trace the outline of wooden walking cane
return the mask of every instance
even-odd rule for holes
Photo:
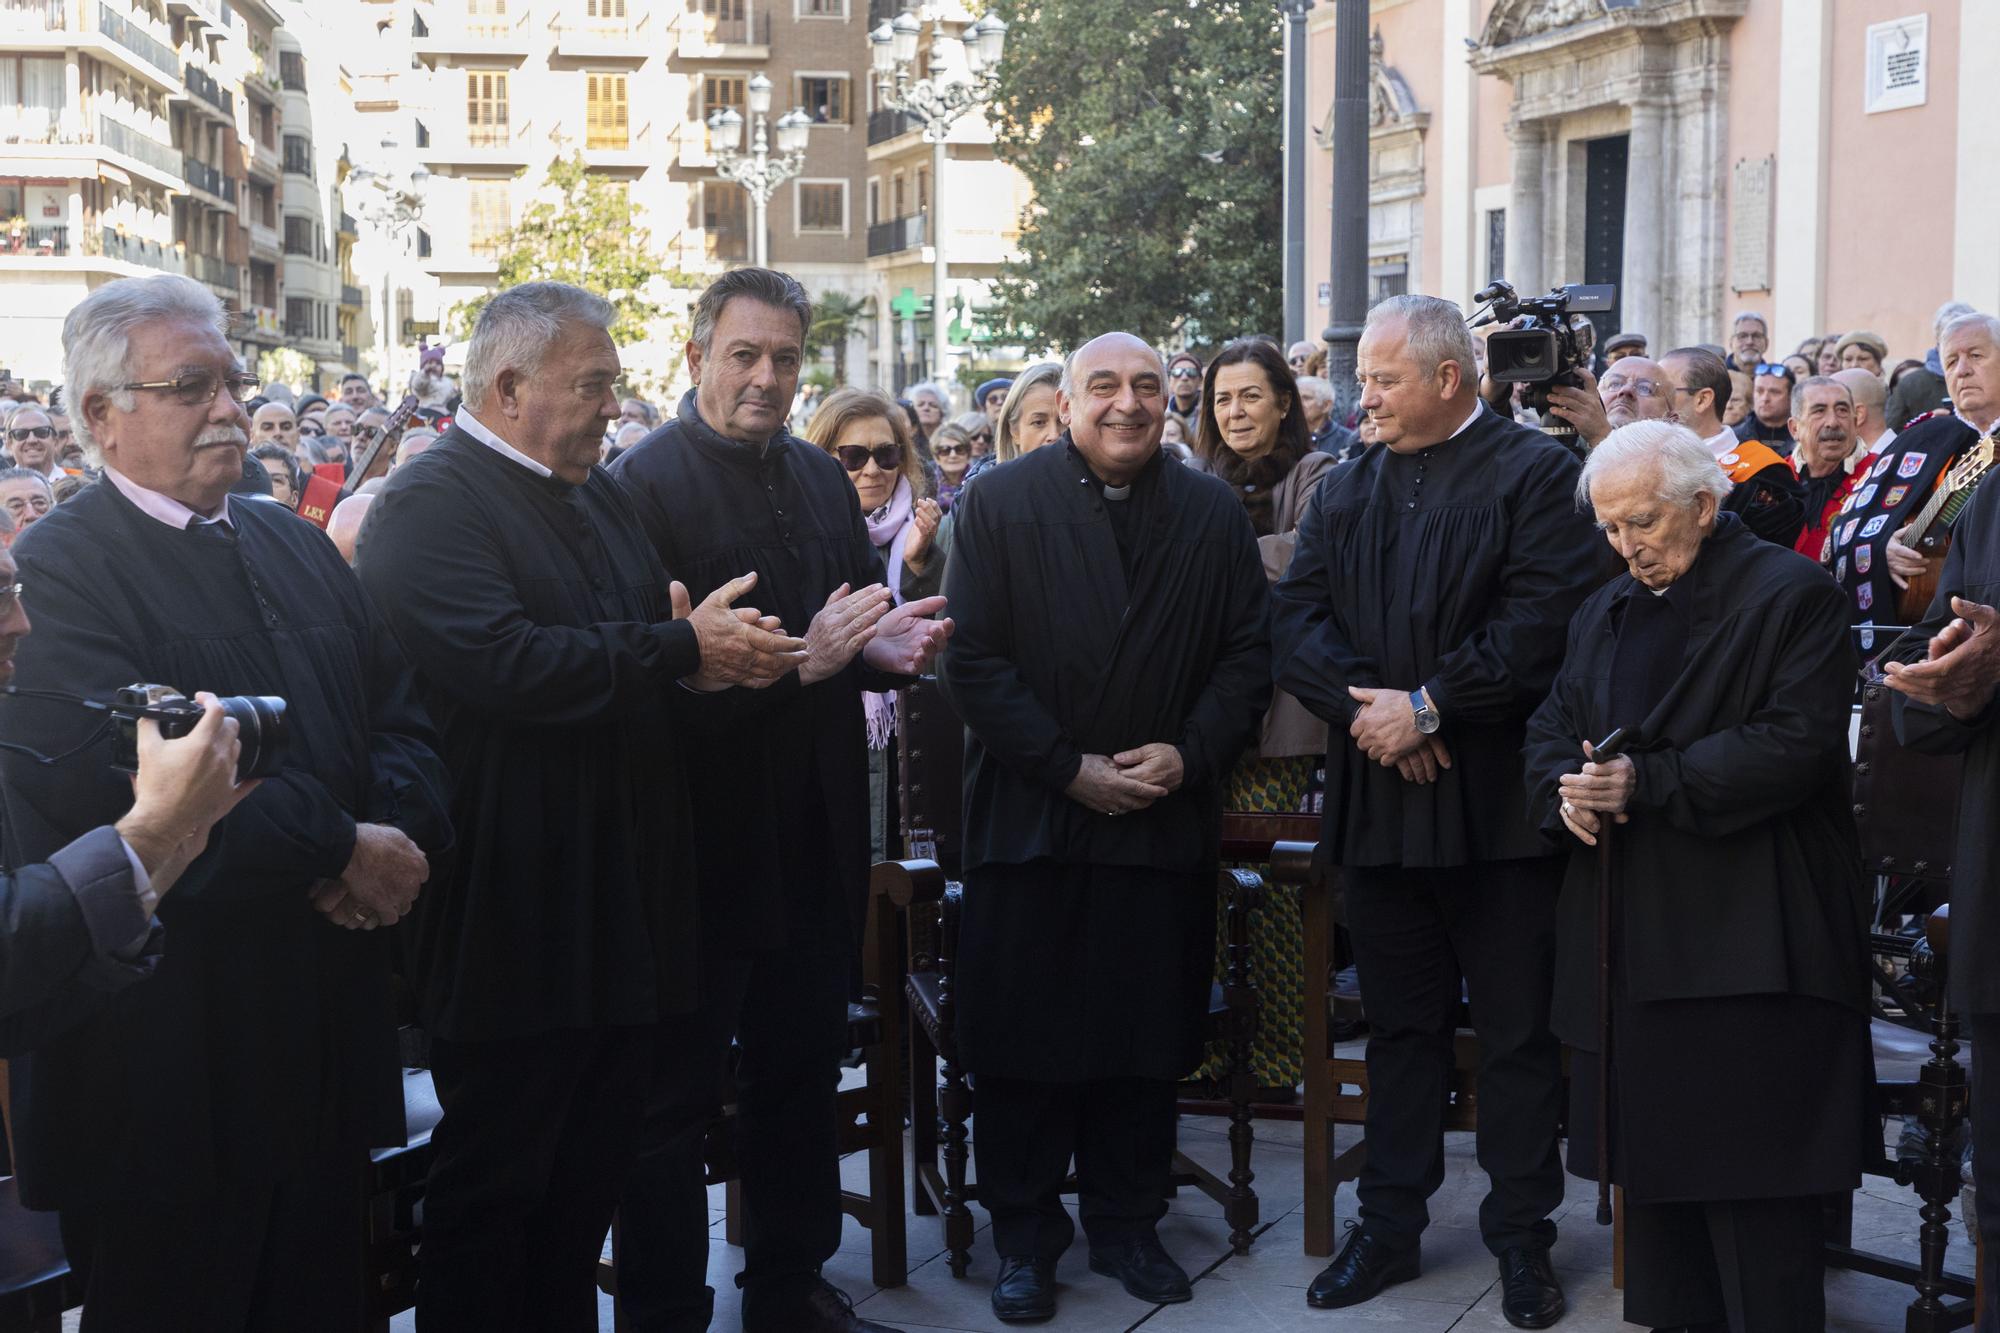
[[[1596,1142],[1598,1195],[1596,1220],[1599,1225],[1612,1225],[1613,1219],[1610,1197],[1609,1128],[1611,1018],[1610,1013],[1611,968],[1611,923],[1614,864],[1612,856],[1613,815],[1601,812],[1597,843],[1598,894],[1597,929],[1598,1089],[1596,1113]],[[1619,756],[1628,736],[1622,726],[1592,747],[1591,762],[1606,762]]]

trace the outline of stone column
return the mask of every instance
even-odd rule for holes
[[[1547,126],[1541,121],[1510,122],[1507,131],[1512,144],[1512,175],[1505,229],[1505,278],[1523,296],[1539,294],[1544,290],[1545,176],[1548,136]]]
[[[1645,333],[1656,352],[1680,344],[1680,332],[1666,326],[1667,313],[1661,296],[1665,288],[1667,209],[1664,187],[1667,171],[1664,106],[1648,99],[1631,104],[1624,226],[1623,269],[1621,287],[1621,320],[1623,329]]]

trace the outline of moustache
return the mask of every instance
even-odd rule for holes
[[[240,449],[248,447],[248,436],[241,430],[234,427],[211,427],[203,431],[197,438],[194,445],[196,449],[227,444],[235,446]]]

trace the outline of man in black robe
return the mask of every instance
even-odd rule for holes
[[[226,312],[201,283],[166,277],[108,283],[70,312],[63,333],[74,422],[104,454],[104,477],[40,522],[14,546],[22,583],[35,590],[37,629],[18,654],[16,685],[104,697],[133,682],[286,698],[286,766],[223,820],[159,913],[172,943],[156,976],[14,1067],[23,1202],[60,1211],[66,1251],[85,1286],[88,1326],[95,1330],[353,1330],[364,1319],[359,1201],[367,1149],[404,1142],[403,1108],[390,989],[390,936],[359,928],[394,922],[416,897],[433,855],[450,845],[445,772],[398,644],[322,533],[279,507],[233,497],[249,439],[242,403],[256,391],[226,341]],[[0,768],[11,856],[31,863],[127,810],[133,795],[104,738],[86,745],[98,721],[64,704],[15,699],[0,717],[6,741],[67,758],[48,768],[9,754]]]
[[[1223,784],[1242,747],[1254,737],[1270,697],[1267,591],[1252,526],[1232,491],[1215,478],[1165,461],[1159,447],[1167,407],[1165,366],[1138,338],[1114,332],[1072,354],[1058,395],[1064,437],[989,474],[960,497],[946,587],[958,627],[946,650],[941,682],[968,731],[957,1031],[962,1063],[974,1079],[979,1187],[1002,1263],[991,1304],[1001,1320],[1045,1319],[1055,1311],[1054,1265],[1074,1234],[1059,1194],[1073,1155],[1091,1266],[1148,1303],[1189,1300],[1189,1280],[1157,1240],[1175,1137],[1175,1084],[1199,1064],[1214,951],[1214,895]]]
[[[738,1046],[736,1119],[745,1223],[742,1323],[750,1333],[870,1333],[881,1326],[859,1318],[819,1271],[838,1249],[842,1229],[836,1095],[869,864],[867,747],[861,691],[894,690],[923,669],[951,629],[937,597],[894,608],[851,483],[834,458],[783,429],[805,355],[810,303],[791,276],[753,267],[722,276],[700,297],[686,357],[694,384],[672,420],[623,455],[612,470],[628,491],[661,563],[699,597],[745,570],[757,574],[762,601],[788,625],[807,626],[808,655],[798,671],[748,702],[739,727],[692,742],[688,762],[702,777],[693,792],[701,921],[698,1012],[661,1027],[658,1078],[637,1163],[620,1204],[619,1309],[635,1333],[706,1329],[714,1298],[705,1281],[709,1221],[702,1149],[706,1130],[721,1103],[732,1037]]]
[[[1958,841],[1952,876],[1950,1003],[1969,1023],[1972,1040],[1972,1093],[1973,1171],[1987,1298],[1980,1333],[2000,1332],[2000,1303],[1990,1294],[2000,1289],[2000,972],[1989,961],[2000,955],[2000,861],[1993,849],[1992,814],[2000,789],[2000,714],[1993,702],[2000,675],[2000,525],[2000,487],[1983,483],[1956,524],[1933,603],[1911,644],[1922,643],[1925,662],[1888,665],[1888,684],[1906,697],[1896,701],[1898,734],[1915,750],[1965,754],[1958,809]],[[1980,421],[2000,411],[2000,320],[1974,315],[1955,319],[1939,341],[1947,359],[1947,385],[1960,412]],[[1898,444],[1923,425],[1897,437]]]
[[[432,1330],[595,1330],[595,1267],[631,1154],[652,1059],[651,1026],[694,1000],[693,844],[684,760],[685,728],[725,717],[731,700],[701,693],[735,682],[766,682],[795,668],[804,645],[732,603],[754,580],[730,580],[691,611],[684,589],[667,585],[624,490],[595,464],[605,422],[618,416],[619,359],[608,332],[610,304],[564,283],[529,283],[498,295],[484,309],[468,349],[464,401],[448,434],[393,475],[375,500],[357,570],[409,651],[456,783],[460,852],[414,924],[413,963],[444,1117],[433,1133],[418,1303],[419,1328]]]
[[[1368,1159],[1358,1183],[1362,1224],[1307,1294],[1316,1307],[1349,1307],[1418,1274],[1427,1198],[1442,1183],[1442,1119],[1463,975],[1480,1044],[1478,1150],[1492,1187],[1481,1208],[1481,1229],[1503,1275],[1505,1313],[1519,1327],[1544,1327],[1562,1315],[1564,1300],[1547,1256],[1564,1187],[1555,1141],[1560,1108],[1560,1049],[1547,1024],[1560,865],[1547,838],[1526,820],[1518,755],[1524,724],[1558,667],[1568,616],[1603,575],[1602,547],[1570,501],[1579,464],[1567,448],[1490,412],[1477,397],[1472,341],[1454,304],[1410,295],[1374,307],[1359,349],[1363,400],[1384,445],[1330,476],[1313,498],[1289,572],[1273,593],[1277,683],[1352,740],[1329,752],[1321,856],[1341,869],[1369,1033]]]
[[[1653,1327],[1816,1333],[1824,1326],[1821,1199],[1859,1185],[1872,1067],[1868,1035],[1867,896],[1851,809],[1847,734],[1854,679],[1841,592],[1809,561],[1757,538],[1720,504],[1728,489],[1700,438],[1681,426],[1647,423],[1616,431],[1587,462],[1577,493],[1629,570],[1589,597],[1570,625],[1564,666],[1528,727],[1525,755],[1531,817],[1571,847],[1559,910],[1554,1027],[1576,1054],[1571,1061],[1570,1171],[1595,1177],[1603,1117],[1611,1180],[1623,1188],[1626,1322]],[[1611,834],[1609,1090],[1600,1083],[1598,842]],[[1623,755],[1596,763],[1591,746],[1623,728]]]

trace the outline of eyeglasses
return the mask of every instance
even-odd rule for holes
[[[19,605],[24,586],[23,582],[17,581],[7,585],[0,585],[0,617],[10,616]]]
[[[1177,379],[1200,379],[1200,372],[1190,367],[1183,366],[1173,369],[1170,373],[1170,378]]]
[[[853,445],[837,447],[834,452],[848,473],[858,473],[864,468],[871,457],[879,469],[886,471],[895,471],[901,467],[903,456],[902,445],[888,444],[869,448]]]
[[[219,390],[225,388],[238,404],[246,403],[255,396],[261,387],[261,381],[257,376],[240,372],[221,377],[211,372],[198,372],[163,381],[126,383],[118,387],[124,391],[145,390],[171,393],[179,404],[185,406],[199,406],[213,402]]]
[[[1628,390],[1638,397],[1650,399],[1659,396],[1664,391],[1663,386],[1652,380],[1639,379],[1630,381],[1609,381],[1602,385],[1604,392],[1611,393]]]
[[[940,457],[957,457],[969,454],[971,448],[967,445],[952,444],[948,445],[933,445],[933,455]]]
[[[971,434],[970,439],[974,445],[983,444],[991,444],[994,438],[991,432],[987,431],[982,431]]]
[[[29,428],[18,428],[10,430],[10,437],[16,441],[24,441],[30,439],[51,439],[54,434],[53,428],[46,426]]]

